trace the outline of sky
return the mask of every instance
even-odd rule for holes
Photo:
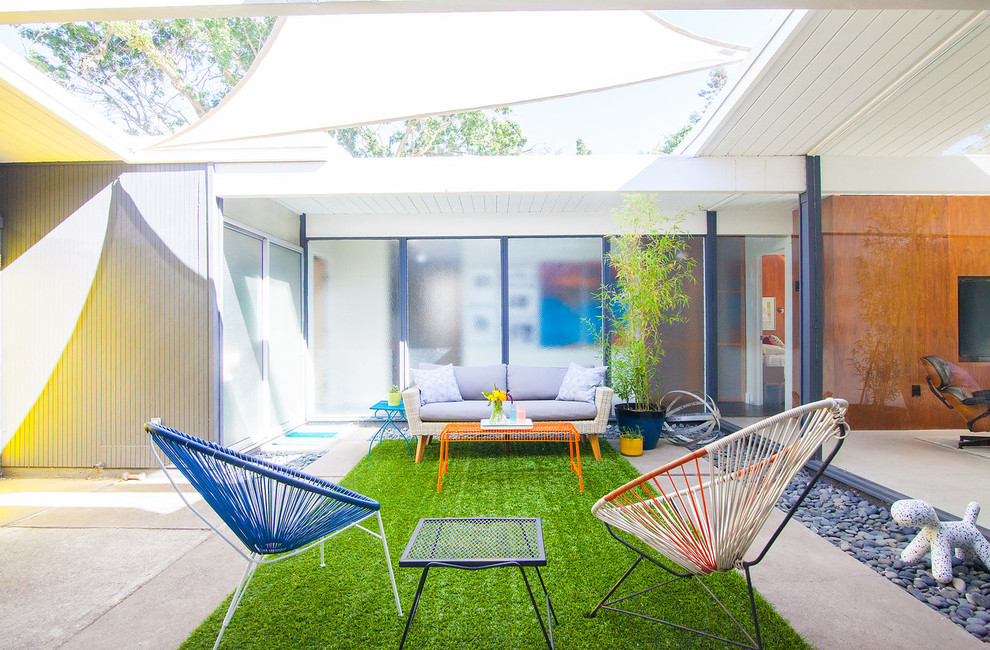
[[[518,122],[534,153],[576,155],[576,141],[579,137],[593,154],[628,154],[647,153],[687,123],[691,114],[703,108],[703,100],[697,95],[707,84],[710,72],[706,70],[675,77],[608,90],[514,106],[510,119]],[[701,36],[755,48],[761,47],[789,12],[778,10],[723,10],[689,11],[656,11],[661,18]],[[18,37],[12,27],[0,25],[0,43],[23,54]],[[727,69],[730,81],[744,69],[742,64],[731,64]]]

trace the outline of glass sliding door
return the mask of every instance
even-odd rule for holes
[[[250,440],[261,441],[304,421],[305,347],[302,324],[302,250],[274,242],[263,233],[229,223],[224,226],[224,280],[222,310],[223,370],[221,437],[223,445],[234,445]]]
[[[409,327],[408,340],[409,368],[417,368],[421,362],[462,365],[487,365],[501,363],[501,298],[500,243],[497,239],[432,239],[428,240],[408,240],[408,309]]]
[[[586,365],[601,363],[596,345],[596,332],[601,324],[601,302],[594,298],[602,283],[602,239],[598,237],[579,238],[513,238],[508,241],[508,319],[509,363],[525,365],[566,367],[570,362]]]
[[[267,415],[264,379],[265,370],[264,351],[264,306],[263,239],[228,226],[224,230],[223,244],[224,254],[224,281],[222,315],[223,359],[222,409],[221,444],[232,445],[250,438],[260,437],[264,432]]]
[[[275,419],[284,428],[305,421],[305,343],[303,335],[303,319],[302,252],[271,242],[269,248],[270,257],[268,282],[269,292],[270,334],[269,339],[269,380]]]
[[[315,418],[368,415],[368,407],[382,399],[392,384],[399,384],[399,322],[398,305],[399,249],[397,240],[316,240],[309,243],[311,308],[310,347],[312,363],[312,386],[310,414]]]

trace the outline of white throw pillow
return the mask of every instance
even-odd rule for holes
[[[419,387],[421,391],[421,405],[439,402],[459,402],[463,401],[456,381],[452,363],[432,369],[411,369],[413,380]]]
[[[594,403],[596,388],[603,380],[607,367],[602,366],[587,368],[571,362],[566,372],[556,399],[564,401],[578,401]]]

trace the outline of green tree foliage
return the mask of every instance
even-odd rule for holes
[[[700,115],[695,113],[689,118],[689,122],[683,126],[676,132],[667,136],[664,142],[654,148],[652,153],[659,154],[672,154],[677,148],[692,129],[695,124],[700,120]]]
[[[727,82],[727,74],[724,68],[719,67],[711,70],[705,87],[697,95],[706,101],[701,112],[695,112],[690,115],[687,123],[674,133],[667,135],[664,141],[656,146],[651,152],[655,154],[671,154],[677,149],[696,124],[700,121],[703,114],[712,104]]]
[[[590,155],[594,152],[587,147],[582,138],[577,138],[576,143],[576,151],[577,155]]]
[[[274,17],[67,23],[21,26],[19,32],[29,49],[28,60],[67,89],[103,107],[108,117],[131,134],[159,135],[171,133],[201,116],[218,103],[243,76],[259,52],[274,25]]]
[[[339,143],[355,157],[392,157],[477,155],[481,156],[512,155],[523,153],[527,140],[522,134],[519,124],[507,118],[512,109],[504,107],[485,111],[479,110],[468,112],[418,118],[397,122],[342,129],[331,132]]]

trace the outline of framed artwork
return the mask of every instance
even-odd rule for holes
[[[762,297],[762,330],[775,330],[775,297]]]

